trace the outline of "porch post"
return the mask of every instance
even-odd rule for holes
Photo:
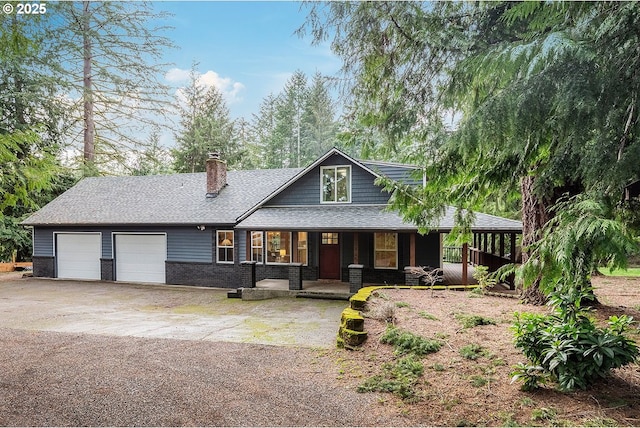
[[[242,288],[255,288],[256,284],[256,261],[243,261],[240,263],[241,267],[241,284]]]
[[[363,282],[363,271],[364,265],[358,264],[352,264],[348,266],[349,275],[350,293],[356,293],[362,288]]]
[[[353,263],[358,265],[359,261],[359,235],[356,231],[353,234]]]
[[[416,234],[412,232],[410,235],[410,266],[416,266]]]
[[[504,243],[505,245],[504,233],[501,232],[500,234],[500,238],[499,245],[500,245],[499,252],[500,257],[503,258],[504,256]]]
[[[510,258],[512,263],[515,263],[516,261],[516,235],[515,233],[511,233],[511,244],[510,249],[511,253]]]
[[[289,290],[302,290],[302,269],[303,263],[291,263],[289,266]]]
[[[461,285],[468,285],[468,244],[465,242],[462,247],[462,276],[463,284]]]

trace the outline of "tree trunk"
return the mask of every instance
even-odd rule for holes
[[[543,227],[550,218],[544,202],[534,193],[535,177],[530,175],[521,178],[522,212],[523,233],[522,240],[522,263],[525,263],[529,258],[529,254],[527,248],[538,240]],[[539,305],[546,304],[547,300],[547,296],[539,290],[539,285],[540,279],[536,279],[532,284],[519,284],[521,291],[521,297],[524,302],[530,304]]]
[[[94,163],[95,159],[95,133],[94,110],[94,103],[92,89],[92,48],[90,30],[90,18],[89,1],[83,1],[83,11],[81,25],[82,25],[83,41],[83,90],[84,112],[83,157],[85,165]]]

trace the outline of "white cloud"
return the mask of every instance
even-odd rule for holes
[[[177,68],[172,68],[166,73],[165,78],[168,81],[174,83],[179,83],[184,82],[189,80],[190,71]]]
[[[231,77],[221,77],[216,71],[209,70],[204,73],[197,72],[197,84],[205,88],[216,87],[225,98],[228,103],[234,103],[242,101],[241,92],[245,89],[245,85],[240,82],[233,81]],[[188,83],[191,71],[177,68],[173,68],[166,73],[165,78],[168,82],[180,84],[184,85]],[[180,90],[178,90],[178,96],[180,96]]]

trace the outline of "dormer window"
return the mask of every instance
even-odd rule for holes
[[[351,203],[351,166],[347,165],[348,166],[325,166],[320,168],[321,176],[321,203]]]

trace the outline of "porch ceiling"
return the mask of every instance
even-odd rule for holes
[[[318,205],[314,206],[262,207],[253,213],[237,225],[238,229],[261,230],[359,230],[363,231],[372,230],[417,231],[417,226],[404,222],[397,212],[387,210],[387,205]],[[523,225],[518,221],[511,220],[476,212],[476,219],[473,230],[477,232],[511,232],[520,233]],[[454,227],[454,209],[449,207],[444,216],[437,225],[432,226],[433,231],[448,232]]]

